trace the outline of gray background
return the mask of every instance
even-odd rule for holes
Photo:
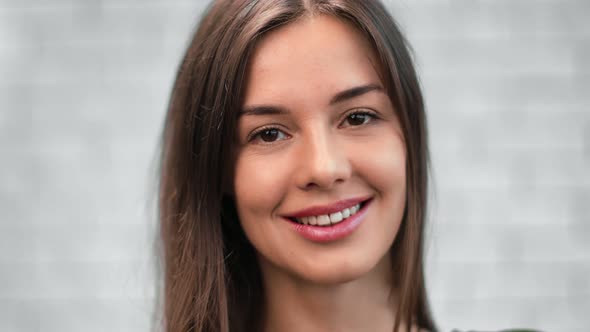
[[[413,43],[427,101],[434,176],[427,256],[427,279],[435,317],[443,332],[454,328],[487,330],[524,326],[559,332],[590,332],[590,107],[590,1],[574,0],[407,0],[389,1],[388,5]],[[156,146],[175,70],[205,2],[173,0],[56,0],[0,1],[0,331],[148,331],[154,295],[152,236],[155,227],[153,199],[153,174]]]

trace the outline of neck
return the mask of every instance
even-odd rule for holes
[[[392,291],[391,272],[391,263],[387,254],[372,271],[360,278],[346,283],[327,285],[320,285],[307,281],[300,280],[279,271],[265,264],[261,264],[265,291],[263,322],[263,331],[269,332],[276,331],[307,331],[311,332],[322,331],[343,331],[347,332],[364,331],[393,331],[397,298],[396,293]]]

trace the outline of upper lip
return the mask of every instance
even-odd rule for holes
[[[333,213],[339,212],[345,209],[353,206],[369,199],[371,197],[357,197],[355,198],[345,199],[326,205],[319,205],[313,206],[291,213],[284,215],[291,218],[301,218],[311,216],[325,215]]]

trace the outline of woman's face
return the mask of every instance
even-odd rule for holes
[[[403,215],[406,199],[406,162],[405,145],[400,125],[378,74],[377,58],[371,46],[357,30],[342,21],[326,16],[317,16],[292,23],[271,32],[260,41],[250,61],[244,103],[238,126],[239,142],[233,183],[238,215],[245,234],[257,251],[265,278],[277,273],[316,283],[333,283],[354,280],[370,272],[386,257],[396,235]]]

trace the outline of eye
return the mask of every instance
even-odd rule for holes
[[[286,134],[278,128],[272,127],[267,127],[259,130],[250,135],[248,139],[249,142],[257,141],[261,141],[263,143],[271,143],[282,140],[288,138]]]
[[[360,126],[368,123],[372,121],[373,120],[377,119],[377,117],[373,112],[367,111],[353,111],[347,115],[344,121],[343,126]]]

